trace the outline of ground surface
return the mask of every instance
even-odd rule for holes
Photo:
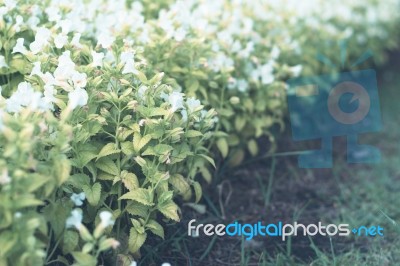
[[[344,138],[334,139],[334,168],[327,170],[306,170],[298,168],[296,156],[284,156],[253,161],[226,173],[216,181],[219,186],[209,186],[201,202],[206,208],[206,214],[201,214],[188,207],[183,208],[184,220],[177,225],[168,225],[166,241],[157,245],[158,241],[143,249],[141,265],[156,265],[162,262],[169,262],[173,265],[355,265],[400,265],[400,206],[400,106],[399,102],[400,90],[400,72],[399,57],[393,56],[387,67],[379,70],[379,89],[384,128],[381,132],[364,136],[361,141],[380,147],[383,158],[380,164],[372,165],[350,165],[346,163],[345,151],[346,143]],[[380,225],[384,227],[385,237],[333,237],[294,237],[285,242],[268,237],[257,237],[250,241],[245,241],[241,238],[223,237],[201,237],[193,238],[187,236],[187,222],[192,219],[196,219],[198,223],[229,223],[236,220],[245,223],[260,221],[267,223],[280,221],[289,223],[296,221],[307,224],[320,222],[327,223],[347,223],[353,226],[368,225]],[[280,152],[298,151],[310,148],[311,143],[293,144],[288,134],[280,140]]]

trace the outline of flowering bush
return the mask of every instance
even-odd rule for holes
[[[199,201],[203,192],[197,178],[200,173],[209,183],[211,177],[210,167],[216,159],[229,157],[231,163],[240,163],[248,150],[253,156],[258,153],[257,139],[266,135],[274,148],[274,125],[284,125],[286,79],[304,73],[308,74],[320,71],[322,65],[315,60],[318,48],[329,58],[336,53],[330,44],[347,37],[349,58],[355,58],[366,43],[381,59],[382,51],[395,45],[385,39],[396,32],[396,0],[386,1],[385,5],[371,0],[370,6],[359,0],[333,9],[326,3],[318,3],[305,8],[290,0],[283,6],[274,2],[209,0],[199,3],[195,1],[112,1],[95,0],[87,1],[21,1],[5,0],[0,7],[0,133],[0,241],[2,245],[0,265],[38,265],[55,261],[69,265],[73,260],[78,265],[96,265],[101,254],[110,254],[108,264],[118,255],[130,253],[140,256],[140,248],[151,234],[164,239],[163,220],[180,221],[180,213],[176,198]]]

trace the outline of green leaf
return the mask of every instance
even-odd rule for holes
[[[179,222],[180,220],[180,219],[177,212],[178,210],[178,206],[171,200],[170,200],[158,205],[157,208],[165,217],[173,220]]]
[[[215,169],[216,167],[216,166],[213,158],[210,157],[206,155],[202,154],[199,154],[197,155],[205,159],[210,163],[212,164]]]
[[[147,237],[147,233],[145,233],[145,232],[141,234],[133,227],[130,229],[129,240],[129,244],[128,242],[129,247],[129,251],[133,253],[137,252],[144,243]]]
[[[253,139],[249,141],[247,147],[248,145],[248,150],[249,150],[252,156],[256,156],[258,153],[258,147],[257,142]]]
[[[136,76],[142,83],[147,84],[148,82],[146,75],[142,72],[141,71],[137,71],[136,75],[135,73]]]
[[[78,244],[79,238],[78,232],[69,230],[65,232],[63,238],[63,243],[62,248],[63,254],[67,254],[72,252],[73,251],[74,251]]]
[[[188,130],[186,133],[186,137],[189,138],[198,137],[203,135],[200,131],[194,130]]]
[[[78,188],[80,188],[85,185],[89,185],[90,184],[90,180],[89,176],[88,176],[84,174],[74,174],[73,176],[72,174],[68,180],[68,184],[69,182],[73,187]]]
[[[82,151],[77,154],[77,159],[78,163],[77,167],[82,168],[86,165],[93,159],[97,157],[97,153],[93,153],[89,151]]]
[[[35,198],[34,195],[30,194],[26,194],[28,195],[23,195],[16,197],[14,202],[13,204],[13,208],[16,209],[30,207],[41,205],[43,204],[43,202]]]
[[[97,262],[97,259],[89,254],[86,254],[82,252],[72,252],[72,255],[79,266],[96,266]]]
[[[161,237],[163,240],[164,238],[164,230],[162,226],[156,221],[151,219],[151,220],[147,221],[149,222],[144,226],[147,228],[154,234]]]
[[[133,147],[133,145],[131,141],[126,141],[121,143],[121,148],[122,152],[126,155],[130,155],[134,153],[135,151]]]
[[[0,236],[0,247],[1,245],[0,253],[0,258],[8,257],[6,256],[9,251],[13,249],[13,247],[17,244],[18,238],[17,234],[15,234],[10,231],[4,231]]]
[[[91,187],[87,186],[83,186],[82,188],[90,205],[95,206],[97,206],[99,202],[101,194],[101,187],[100,183],[96,183]]]
[[[226,158],[228,154],[229,149],[228,144],[225,138],[219,138],[216,143],[219,150],[223,158]]]
[[[121,174],[122,181],[126,188],[130,191],[134,190],[135,189],[139,188],[139,182],[137,177],[134,173],[130,173],[126,171],[123,171]]]
[[[115,176],[114,175],[110,174],[100,171],[100,173],[98,173],[97,178],[99,180],[106,180],[111,181],[109,180],[114,180]]]
[[[134,215],[140,216],[141,217],[146,218],[148,214],[149,207],[147,207],[147,206],[135,201],[131,201],[126,208],[126,210],[129,214]]]
[[[151,135],[146,135],[142,137],[140,134],[141,133],[135,133],[134,136],[133,141],[133,145],[134,149],[136,152],[140,152],[140,151],[151,139]]]
[[[202,196],[202,190],[201,186],[198,182],[194,182],[193,185],[193,186],[195,193],[195,203],[198,203],[200,200]]]
[[[138,156],[133,159],[142,167],[144,167],[146,164],[146,160],[139,156]]]
[[[116,150],[115,143],[108,143],[103,147],[97,157],[97,160],[103,157],[113,154],[119,153],[120,151],[121,150],[117,149]]]
[[[119,171],[117,165],[113,162],[111,158],[101,158],[95,163],[96,167],[105,172],[115,176],[115,175],[119,175]]]
[[[69,177],[70,176],[71,166],[70,161],[64,156],[59,156],[59,157],[54,159],[54,165],[59,185],[60,184],[64,183]]]
[[[124,199],[129,200],[133,200],[148,206],[152,206],[154,205],[153,200],[153,193],[148,189],[143,188],[139,188],[134,190],[133,190],[121,196],[119,199],[120,200]]]
[[[181,195],[185,194],[189,189],[190,191],[190,186],[187,181],[182,175],[178,174],[173,174],[175,175],[170,176],[169,180],[168,180],[172,185]]]

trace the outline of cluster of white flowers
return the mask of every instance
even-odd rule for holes
[[[44,81],[43,96],[27,83],[20,84],[17,90],[7,103],[7,112],[17,112],[23,105],[41,110],[52,109],[54,100],[59,88],[68,92],[69,106],[73,108],[87,104],[88,96],[85,90],[87,74],[77,72],[69,49],[81,49],[80,39],[82,34],[94,37],[97,41],[97,47],[107,50],[102,52],[91,51],[92,60],[91,67],[101,67],[104,59],[115,60],[109,50],[118,35],[129,33],[126,42],[135,45],[147,45],[151,40],[152,34],[163,30],[166,38],[174,38],[178,42],[185,40],[203,40],[209,43],[214,53],[208,58],[207,67],[216,72],[236,69],[239,63],[244,68],[241,75],[232,74],[228,88],[243,92],[249,91],[250,86],[249,82],[260,82],[265,86],[275,81],[274,73],[281,51],[277,46],[286,51],[297,53],[303,49],[293,35],[301,34],[306,29],[329,33],[332,39],[352,36],[360,41],[365,41],[369,38],[386,38],[388,33],[385,27],[386,23],[399,17],[398,10],[399,0],[389,0],[382,4],[367,4],[361,0],[356,0],[344,3],[339,0],[331,1],[311,0],[307,1],[285,0],[250,1],[236,0],[230,2],[225,0],[204,0],[200,5],[194,0],[179,0],[173,3],[166,9],[161,10],[157,18],[146,20],[143,12],[144,8],[140,2],[134,1],[128,9],[124,0],[114,0],[112,5],[106,0],[92,0],[83,2],[78,0],[51,0],[46,7],[42,8],[37,4],[31,6],[26,17],[22,14],[10,15],[16,8],[16,1],[8,0],[0,8],[0,15],[9,16],[9,21],[17,32],[25,27],[33,29],[35,33],[34,41],[29,44],[24,38],[18,38],[12,54],[19,53],[25,55],[47,53],[47,48],[66,49],[58,59],[58,66],[54,73],[41,73],[39,61],[33,63],[32,75],[37,75]],[[124,64],[123,73],[138,73],[133,50],[127,50],[121,54],[120,62]],[[169,101],[174,111],[182,108],[182,99],[177,93],[170,96]],[[259,32],[254,26],[257,22],[271,25],[270,32]],[[259,59],[257,47],[269,50],[269,55]],[[294,76],[301,75],[302,65],[289,68]],[[0,55],[0,68],[9,67],[4,56]],[[40,24],[45,14],[51,23],[44,26]],[[367,30],[355,32],[352,27],[363,27]],[[337,21],[337,23],[326,23],[329,21]],[[352,12],[359,9],[363,12]]]

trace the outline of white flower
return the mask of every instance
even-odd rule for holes
[[[21,26],[23,23],[23,17],[19,15],[16,17],[16,21],[14,25],[14,28],[16,32],[20,32],[21,28]]]
[[[67,218],[66,223],[66,227],[69,228],[74,227],[79,230],[82,224],[82,210],[80,209],[75,209],[71,211],[71,216]]]
[[[81,206],[86,197],[84,192],[82,192],[78,194],[74,193],[72,194],[70,198],[74,203],[77,206]]]
[[[8,171],[7,169],[3,169],[2,174],[0,176],[0,185],[5,185],[11,182],[11,179],[8,175]]]
[[[82,44],[81,46],[80,41],[81,34],[79,33],[75,33],[72,40],[71,41],[71,45],[72,45],[77,48],[79,49],[82,48]]]
[[[58,65],[55,71],[54,72],[54,76],[57,82],[60,83],[64,82],[70,79],[75,72],[75,64],[71,59],[70,55],[70,51],[66,51],[59,57],[58,61]],[[63,87],[65,87],[61,84],[57,84],[59,85]]]
[[[87,104],[88,99],[88,95],[86,91],[84,89],[80,88],[77,88],[70,92],[69,92],[68,96],[69,100],[68,105],[71,109],[74,109],[79,106],[83,106]]]
[[[194,98],[195,97],[190,97],[192,98],[188,98],[186,102],[188,108],[190,112],[194,112],[201,104],[199,100]]]
[[[48,17],[49,21],[59,21],[61,17],[61,15],[59,13],[59,9],[54,6],[47,7],[45,11]]]
[[[174,39],[179,42],[183,40],[185,38],[186,34],[186,30],[183,28],[181,27],[177,29],[174,34]]]
[[[43,50],[43,49],[48,43],[48,41],[51,36],[51,31],[48,29],[44,27],[41,27],[37,29],[35,37],[35,41],[30,44],[30,49],[34,55],[35,54],[36,54]]]
[[[4,3],[7,9],[10,10],[14,9],[16,7],[17,3],[16,1],[12,0],[4,0]]]
[[[87,82],[87,77],[86,73],[84,73],[74,72],[72,76],[72,80],[75,88],[82,88],[86,86]]]
[[[132,261],[130,265],[128,266],[137,266],[137,262],[136,261]]]
[[[98,53],[94,51],[91,51],[91,53],[93,60],[91,64],[94,67],[102,66],[103,64],[104,53]]]
[[[62,34],[58,34],[54,39],[54,43],[56,47],[56,48],[60,49],[64,47],[68,42],[68,37],[66,35]]]
[[[41,62],[36,62],[32,64],[34,65],[33,66],[30,76],[36,75],[40,77],[44,76],[43,75],[42,71],[41,70]]]
[[[271,58],[273,59],[277,59],[279,57],[280,53],[280,49],[276,46],[275,45],[272,49],[271,54]]]
[[[122,52],[120,58],[121,63],[124,64],[124,68],[122,72],[122,74],[125,74],[130,73],[135,74],[138,72],[135,66],[134,55],[134,53],[130,51],[126,52]]]
[[[25,55],[28,51],[24,46],[24,38],[19,38],[18,37],[17,42],[13,49],[12,53],[20,53]]]
[[[12,112],[16,113],[19,112],[22,107],[22,106],[29,107],[33,109],[37,109],[40,104],[41,97],[41,93],[39,92],[35,92],[33,88],[30,83],[26,82],[21,82],[18,86],[16,91],[11,95],[11,97],[6,100],[6,109],[8,112]]]
[[[290,70],[295,77],[299,76],[302,70],[302,65],[297,65],[292,67],[291,66]]]
[[[174,112],[179,109],[182,108],[183,108],[183,94],[175,91],[168,95],[165,94],[161,96],[161,97],[171,105],[171,111]]]
[[[110,48],[113,43],[115,40],[115,38],[109,34],[103,32],[98,36],[98,40],[97,45],[98,45],[106,49]]]
[[[2,119],[4,111],[3,113],[3,110],[0,109],[0,132],[3,130],[4,126]],[[0,99],[1,97],[1,85],[0,87]]]
[[[140,98],[143,98],[147,89],[148,89],[148,87],[144,85],[140,86],[140,87],[138,91],[138,94]]]
[[[181,111],[182,119],[185,123],[186,122],[188,118],[187,110],[183,109]]]
[[[126,51],[125,53],[125,51],[121,53],[120,58],[121,63],[125,64],[130,61],[134,61],[134,53],[131,51]]]
[[[114,220],[112,220],[113,217],[111,212],[107,211],[102,211],[99,215],[101,220],[100,225],[104,228],[105,228],[114,224]]]
[[[275,79],[273,73],[273,68],[271,64],[269,63],[262,65],[260,71],[261,80],[262,84],[267,85],[272,83]]]
[[[244,92],[248,90],[248,87],[249,85],[247,81],[243,79],[238,79],[237,84],[237,88],[240,92]]]
[[[55,102],[56,98],[54,96],[56,92],[56,91],[52,85],[46,84],[44,87],[44,95],[41,108],[45,110],[49,109],[53,111],[53,107],[52,103]]]
[[[166,262],[164,264],[163,262],[161,266],[171,266],[171,264]]]
[[[5,57],[2,55],[0,55],[0,68],[6,67],[7,69],[8,67],[8,65],[5,61]]]

